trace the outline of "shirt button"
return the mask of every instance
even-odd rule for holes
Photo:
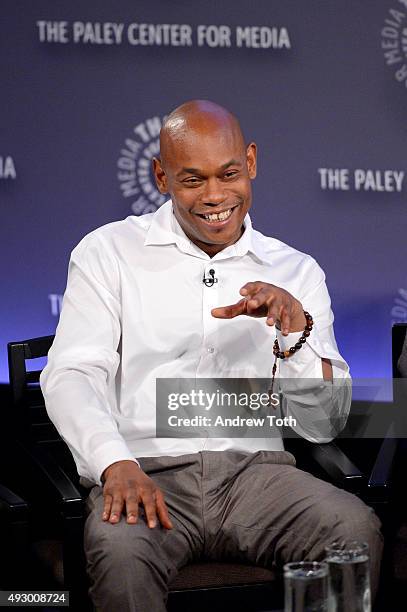
[[[212,354],[212,352],[213,354],[215,350],[214,347],[208,347],[207,350],[207,352]]]

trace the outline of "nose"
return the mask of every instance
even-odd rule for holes
[[[226,195],[224,191],[224,187],[220,181],[214,177],[208,179],[205,185],[205,189],[202,195],[202,200],[204,204],[211,206],[215,206],[220,204],[224,202],[226,198]]]

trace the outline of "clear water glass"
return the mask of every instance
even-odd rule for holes
[[[328,612],[328,565],[324,562],[312,562],[303,561],[289,563],[284,566],[285,605],[284,612]]]
[[[371,600],[369,566],[369,548],[366,542],[351,541],[353,542],[336,543],[326,548],[326,561],[329,567],[329,612],[371,612]]]

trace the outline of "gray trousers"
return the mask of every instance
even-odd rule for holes
[[[103,491],[101,487],[93,487],[87,502],[88,516],[85,528],[85,545],[91,597],[98,612],[164,612],[169,583],[184,564],[200,560],[235,560],[266,567],[281,567],[285,562],[301,560],[321,560],[324,556],[324,547],[335,540],[352,539],[367,541],[370,545],[372,594],[377,590],[383,542],[379,520],[372,510],[356,497],[296,468],[294,456],[284,451],[261,451],[251,454],[232,451],[205,451],[178,457],[157,457],[140,459],[141,466],[163,491],[173,527],[170,531],[158,526],[153,529],[147,528],[144,511],[135,525],[128,525],[123,518],[115,525],[102,521]]]

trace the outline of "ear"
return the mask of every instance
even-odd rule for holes
[[[152,168],[156,183],[158,189],[160,193],[164,194],[168,193],[167,177],[161,163],[161,160],[153,156],[152,163]]]
[[[250,179],[255,179],[257,172],[257,145],[253,142],[247,146],[246,154],[248,173]]]

